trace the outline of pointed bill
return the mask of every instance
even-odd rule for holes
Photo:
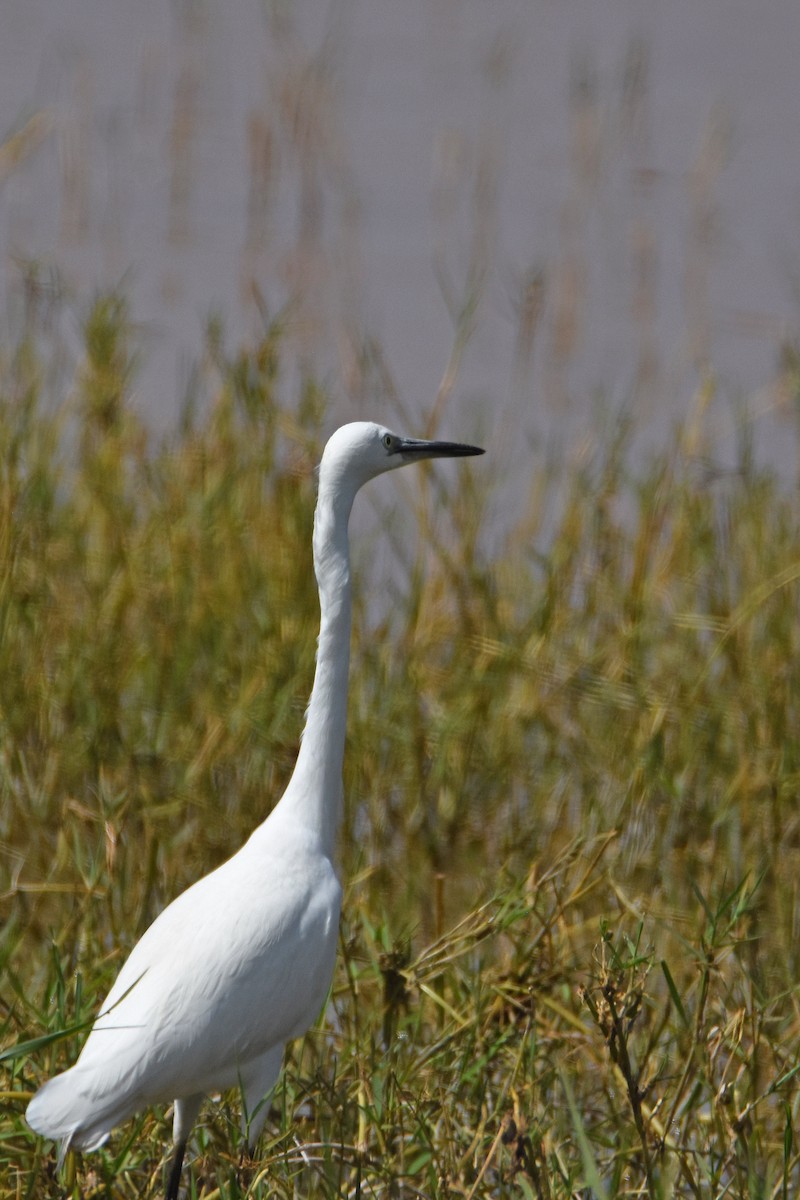
[[[475,456],[484,454],[484,449],[472,445],[443,441],[432,441],[409,438],[400,438],[395,452],[410,460],[420,460],[430,458]]]

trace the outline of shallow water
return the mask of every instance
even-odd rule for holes
[[[287,389],[310,367],[334,393],[333,420],[371,414],[399,424],[398,405],[427,414],[444,379],[449,431],[489,440],[514,463],[534,441],[574,440],[599,402],[630,405],[656,440],[695,403],[698,381],[713,372],[721,447],[731,423],[731,401],[744,397],[757,419],[761,451],[783,469],[795,469],[794,418],[778,379],[782,346],[796,338],[800,271],[800,85],[796,69],[800,6],[776,0],[767,17],[743,0],[675,0],[669,5],[618,0],[438,0],[399,5],[383,0],[222,6],[91,0],[16,0],[4,8],[0,58],[0,102],[6,145],[1,162],[0,285],[12,326],[34,306],[53,337],[77,354],[79,320],[95,290],[121,285],[130,297],[143,353],[135,399],[157,429],[169,426],[189,385],[209,314],[222,314],[231,346],[255,335],[263,303],[272,314],[285,306],[293,350]]]

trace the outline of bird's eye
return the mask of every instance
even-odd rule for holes
[[[386,449],[391,449],[394,443],[394,439],[391,434],[387,433],[382,436],[382,442]]]

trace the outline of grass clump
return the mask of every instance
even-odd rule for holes
[[[798,1119],[798,669],[800,549],[798,496],[743,456],[725,477],[703,471],[682,432],[667,450],[634,470],[624,430],[555,476],[542,464],[544,501],[559,491],[558,515],[546,537],[538,501],[491,551],[480,535],[489,482],[502,468],[425,475],[416,491],[418,532],[392,541],[400,582],[385,606],[369,601],[371,570],[359,549],[342,857],[347,890],[339,960],[328,1013],[290,1052],[257,1161],[239,1170],[238,1096],[204,1109],[190,1161],[190,1196],[433,1196],[787,1198],[799,1189]],[[158,1194],[164,1169],[165,1113],[148,1111],[56,1180],[52,1154],[24,1125],[24,1102],[46,1077],[75,1059],[87,1023],[135,939],[171,897],[238,848],[280,794],[292,768],[312,673],[318,610],[309,550],[316,461],[321,448],[325,398],[311,388],[293,412],[279,404],[280,328],[267,327],[260,344],[231,358],[217,335],[208,345],[213,399],[204,418],[188,416],[168,442],[154,449],[128,403],[135,358],[121,301],[99,300],[84,327],[84,357],[67,401],[54,411],[41,401],[43,370],[31,345],[6,355],[0,376],[0,830],[3,906],[0,1007],[4,1041],[0,1197]]]

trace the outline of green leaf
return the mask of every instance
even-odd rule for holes
[[[589,1140],[570,1084],[564,1072],[558,1072],[566,1097],[569,1111],[579,1148],[586,1183],[599,1200],[608,1200],[608,1195],[595,1160]]]
[[[677,988],[666,961],[662,959],[660,964],[673,1003],[685,1027],[690,1029],[690,1021],[684,1008],[679,994]]]

